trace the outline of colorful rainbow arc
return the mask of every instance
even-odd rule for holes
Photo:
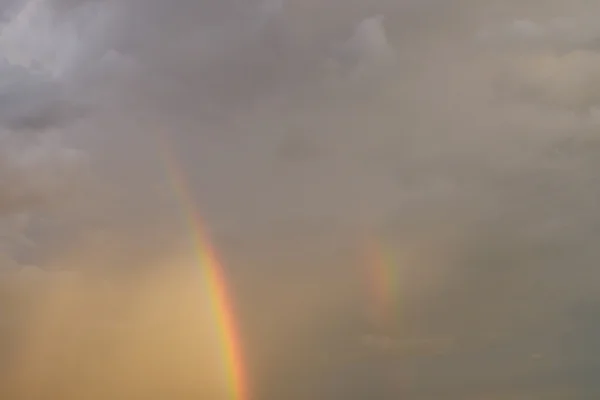
[[[215,322],[223,351],[224,361],[224,371],[226,375],[229,398],[233,400],[249,400],[249,392],[239,331],[236,325],[233,303],[228,292],[226,276],[223,268],[219,261],[216,250],[211,243],[198,211],[194,204],[195,202],[185,178],[185,174],[179,166],[173,150],[166,138],[159,137],[159,152],[171,183],[178,200],[183,208],[186,220],[192,233],[198,265],[206,275],[208,293]]]

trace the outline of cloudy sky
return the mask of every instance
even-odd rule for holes
[[[161,275],[191,262],[189,216],[172,184],[183,177],[189,190],[187,198],[200,211],[226,263],[239,307],[238,317],[248,353],[247,364],[257,399],[389,399],[405,396],[416,399],[596,399],[600,389],[592,378],[600,372],[598,273],[599,196],[600,58],[600,6],[589,1],[351,0],[0,0],[0,260],[9,308],[20,323],[7,322],[4,349],[21,349],[5,363],[13,398],[31,398],[30,387],[43,399],[65,398],[67,387],[82,398],[131,398],[132,393],[160,393],[147,381],[160,381],[166,397],[211,393],[210,346],[195,346],[194,334],[203,343],[203,323],[185,320],[197,290],[178,274]],[[71,356],[83,352],[67,344],[56,326],[71,332],[75,320],[102,320],[109,303],[117,309],[133,309],[135,329],[118,337],[128,338],[122,371],[89,355],[90,377],[123,376],[110,384],[93,385],[65,366],[48,375],[38,363],[49,350]],[[123,274],[132,277],[101,302],[94,291],[69,291],[81,309],[65,311],[59,300],[45,302],[46,289],[64,278],[57,270],[92,271],[109,280]],[[369,285],[377,259],[367,256],[369,243],[377,243],[387,263],[388,309],[384,323],[372,319],[379,306]],[[179,381],[165,371],[140,368],[149,354],[178,373]],[[161,340],[177,341],[172,353],[150,353]],[[162,308],[169,317],[158,322],[147,316]],[[87,339],[108,336],[97,329]],[[165,379],[142,379],[152,373]]]

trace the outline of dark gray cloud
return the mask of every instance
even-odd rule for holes
[[[10,31],[14,20],[11,19],[2,29],[2,45],[3,52],[0,58],[0,69],[2,73],[0,84],[0,140],[1,144],[0,157],[0,203],[1,229],[10,231],[13,227],[12,220],[54,203],[66,193],[75,175],[74,170],[81,169],[85,156],[83,152],[63,142],[60,130],[75,122],[82,115],[83,103],[75,103],[66,93],[66,86],[39,67],[37,63],[20,56],[19,51],[10,45]],[[23,238],[25,228],[20,224],[15,236],[22,238],[18,240],[3,240],[3,251],[9,252],[13,246],[30,242]],[[8,233],[8,238],[15,235]]]
[[[10,18],[11,14],[17,10],[18,10],[19,5],[23,4],[22,0],[3,0],[0,4],[0,22],[4,22],[6,18]]]
[[[0,118],[5,129],[15,132],[42,132],[53,129],[62,128],[78,119],[83,113],[83,104],[75,104],[65,97],[58,85],[34,77],[26,77],[25,82],[12,82],[4,86],[0,98],[1,113]]]

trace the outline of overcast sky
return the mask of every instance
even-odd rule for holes
[[[600,220],[597,129],[600,125],[600,6],[589,1],[395,0],[0,0],[0,267],[13,271],[31,265],[46,269],[142,270],[184,258],[188,217],[172,186],[173,167],[184,175],[192,197],[222,253],[243,304],[239,319],[244,321],[257,387],[265,399],[396,398],[402,392],[416,399],[445,398],[595,398],[600,388],[592,384],[600,353],[594,310],[600,311],[597,238]],[[394,263],[394,328],[377,329],[365,314],[370,299],[364,292],[367,242],[379,241]]]

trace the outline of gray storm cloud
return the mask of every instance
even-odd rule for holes
[[[391,1],[316,1],[150,0],[40,0],[0,5],[3,20],[0,35],[0,264],[19,269],[19,264],[52,268],[99,267],[126,271],[169,262],[166,253],[180,249],[188,214],[172,185],[182,170],[190,193],[231,266],[241,299],[245,325],[258,371],[265,374],[266,398],[348,397],[391,390],[385,376],[415,377],[414,398],[437,398],[433,392],[457,391],[461,381],[491,391],[518,377],[524,396],[546,377],[574,366],[588,372],[594,366],[552,350],[552,342],[577,353],[573,338],[584,338],[591,348],[598,343],[582,332],[563,335],[566,323],[575,330],[589,330],[589,316],[566,317],[582,303],[593,303],[597,289],[597,255],[598,197],[595,106],[600,98],[595,25],[580,16],[597,12],[584,2]],[[365,260],[357,256],[365,236],[381,236],[391,259],[401,260],[398,329],[379,333],[362,317]],[[545,366],[528,376],[519,354],[545,353]],[[393,344],[391,354],[378,344],[376,356],[352,339],[369,337]],[[337,360],[358,352],[368,373]],[[437,361],[426,358],[400,365],[397,358],[436,353]],[[498,368],[481,368],[483,361]]]
[[[12,13],[17,10],[18,10],[19,5],[22,3],[21,0],[5,0],[0,3],[0,22],[4,22],[5,19],[9,19],[11,14]]]
[[[597,28],[594,16],[587,13],[581,15],[573,15],[533,21],[526,18],[516,19],[480,31],[477,36],[477,41],[484,47],[490,48],[497,52],[508,53],[506,58],[500,62],[505,63],[505,70],[499,84],[515,98],[538,104],[544,107],[566,109],[588,114],[597,106],[600,99],[598,89],[597,62],[600,40],[600,32]]]

